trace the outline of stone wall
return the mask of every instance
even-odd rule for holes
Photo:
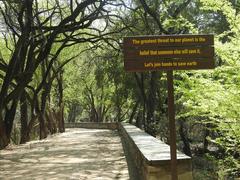
[[[171,176],[170,153],[170,147],[164,143],[151,136],[144,132],[134,126],[127,124],[119,124],[119,131],[122,137],[123,143],[127,150],[126,153],[132,158],[141,178],[140,180],[171,180]],[[187,156],[180,152],[177,153],[178,159],[177,161],[178,165],[178,180],[192,180],[192,167],[191,158]]]
[[[80,128],[95,129],[109,129],[114,130],[118,129],[118,124],[116,123],[94,123],[88,122],[90,123],[65,123],[65,128]]]

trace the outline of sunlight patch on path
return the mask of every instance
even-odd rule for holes
[[[13,150],[4,150],[0,151],[0,179],[63,179],[97,180],[125,180],[129,179],[128,170],[120,139],[116,131],[91,129],[75,128],[77,129],[67,129],[66,133],[54,135],[45,140],[39,141],[33,141],[24,145],[13,147]]]

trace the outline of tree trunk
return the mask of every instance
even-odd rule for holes
[[[57,77],[58,85],[59,101],[58,106],[59,104],[59,121],[60,123],[59,132],[65,132],[64,119],[64,110],[63,95],[63,73],[61,70],[59,73],[58,79]]]
[[[76,118],[76,117],[78,110],[77,112],[78,106],[77,108],[77,103],[72,103],[70,107],[70,111],[69,111],[67,120],[70,124],[71,122],[74,123]]]
[[[4,123],[5,121],[6,133],[6,134],[9,139],[11,138],[11,134],[13,126],[13,124],[16,112],[18,101],[17,99],[13,100],[10,108],[11,109],[6,109],[5,119]]]
[[[48,116],[48,117],[52,123],[52,126],[53,130],[52,128],[53,133],[52,131],[53,135],[55,133],[57,133],[57,123],[56,125],[57,122],[55,118],[54,113],[50,110],[49,109]]]
[[[190,145],[188,138],[188,135],[187,134],[184,120],[179,120],[179,127],[180,125],[179,130],[179,132],[181,139],[183,143],[183,151],[186,155],[191,156],[192,156]]]
[[[5,126],[2,120],[2,118],[0,115],[0,149],[2,149],[6,147],[10,142],[10,140],[7,136],[6,133]]]
[[[141,114],[145,113],[141,110],[139,110],[137,114],[136,123],[136,127],[140,128],[141,130],[143,127],[142,117],[143,115]]]
[[[47,136],[46,123],[45,122],[44,113],[43,115],[40,111],[38,118],[39,118],[40,127],[40,131],[39,129],[40,133],[40,137],[38,138],[42,139],[45,139]]]
[[[129,123],[132,124],[133,124],[133,119],[136,113],[139,103],[138,101],[137,101],[134,106],[131,114],[129,119]]]
[[[58,111],[59,125],[59,132],[61,133],[65,132],[64,121],[63,112],[64,114],[63,110],[64,111],[63,105],[61,105],[59,111]]]
[[[31,139],[30,138],[28,127],[28,108],[26,96],[26,92],[24,91],[22,94],[21,98],[20,99],[20,112],[21,118],[20,116],[21,126],[21,133],[20,144],[22,144],[27,142]]]
[[[151,135],[155,137],[156,136],[155,121],[154,115],[155,109],[155,103],[157,88],[156,84],[157,80],[157,72],[151,72],[150,86],[148,99],[146,103],[147,109],[147,119],[146,132]]]
[[[55,133],[54,128],[54,122],[52,117],[51,116],[51,112],[49,111],[50,112],[46,112],[46,118],[48,125],[48,129],[52,135],[53,134]]]
[[[6,147],[10,142],[12,129],[13,128],[13,124],[16,112],[17,104],[18,104],[18,100],[16,98],[14,101],[13,99],[10,109],[6,109],[5,113],[4,122],[1,113],[0,116],[0,149],[2,149]]]

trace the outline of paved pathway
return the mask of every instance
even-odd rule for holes
[[[6,180],[11,179],[25,180],[32,179],[46,180],[53,179],[69,179],[92,180],[127,180],[129,177],[127,165],[123,151],[120,138],[116,131],[77,128],[75,129],[67,129],[66,133],[54,135],[43,141],[36,141],[23,145],[14,147],[11,149],[0,151],[0,179]]]

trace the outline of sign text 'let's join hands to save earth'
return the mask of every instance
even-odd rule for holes
[[[148,36],[128,37],[124,38],[124,65],[126,70],[135,72],[139,71],[158,70],[178,70],[201,69],[210,69],[214,68],[214,58],[213,35],[170,35],[168,36]]]

